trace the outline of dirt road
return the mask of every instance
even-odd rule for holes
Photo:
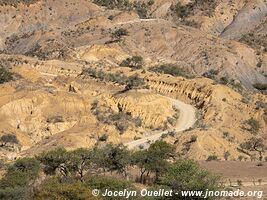
[[[195,123],[196,122],[195,109],[194,107],[188,104],[186,104],[178,100],[167,97],[164,98],[167,98],[172,102],[174,107],[175,107],[180,111],[180,115],[177,123],[174,129],[174,131],[179,132],[186,130],[193,126]],[[133,149],[142,145],[143,146],[145,147],[148,146],[148,143],[153,142],[160,139],[162,135],[168,133],[168,129],[167,131],[156,131],[148,133],[146,133],[150,135],[141,139],[129,142],[124,144],[126,146],[130,149]]]

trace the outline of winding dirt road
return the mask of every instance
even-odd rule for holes
[[[169,99],[173,104],[173,106],[177,108],[180,112],[180,115],[177,123],[174,129],[172,129],[176,132],[180,132],[188,129],[194,125],[196,121],[195,108],[192,106],[188,104],[186,104],[178,100],[167,97],[164,96],[164,97]],[[147,145],[151,142],[154,142],[160,139],[162,135],[168,133],[168,129],[167,131],[155,131],[148,133],[150,135],[141,139],[132,141],[124,144],[126,146],[130,149],[132,149],[136,148],[140,146],[149,146]]]

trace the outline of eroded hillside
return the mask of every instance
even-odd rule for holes
[[[2,28],[0,32],[0,66],[5,78],[0,87],[0,134],[2,138],[1,157],[12,159],[19,156],[34,154],[61,146],[71,149],[91,147],[111,142],[127,144],[133,141],[139,141],[157,134],[165,140],[176,145],[177,155],[202,160],[212,156],[224,159],[226,153],[232,159],[258,157],[258,151],[246,151],[239,146],[252,137],[261,138],[266,142],[267,122],[266,75],[267,66],[266,41],[266,17],[267,7],[265,2],[260,0],[250,1],[206,0],[202,2],[198,0],[192,1],[107,1],[71,0],[65,1],[41,1],[8,1],[0,2],[0,23]],[[181,127],[185,110],[178,110],[175,100],[183,101],[196,109],[192,114],[196,121],[189,129]],[[147,145],[140,142],[137,147],[143,148]]]

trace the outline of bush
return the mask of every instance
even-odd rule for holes
[[[0,0],[0,5],[9,5],[17,7],[18,4],[20,3],[28,5],[38,2],[40,0]]]
[[[262,91],[267,90],[267,84],[263,83],[256,83],[252,86],[258,90]]]
[[[140,88],[144,86],[145,84],[144,80],[141,78],[137,76],[139,75],[132,75],[134,76],[130,76],[127,81],[126,84],[127,82],[126,88],[127,90],[135,88]]]
[[[40,185],[40,189],[36,191],[33,199],[40,200],[47,199],[78,200],[96,200],[100,199],[100,198],[93,196],[90,188],[83,184],[78,182],[69,183],[61,182],[63,181],[56,178],[52,178],[47,180],[46,180]]]
[[[121,9],[126,9],[130,7],[131,5],[128,0],[95,0],[92,2],[100,6],[104,6],[108,8],[109,9],[116,9],[114,8]]]
[[[112,33],[112,37],[116,39],[120,39],[124,36],[127,36],[128,35],[128,31],[126,29],[122,28],[121,28],[117,30]]]
[[[103,72],[102,70],[97,71],[97,70],[89,68],[85,69],[83,69],[82,75],[88,75],[94,78],[98,79],[102,81],[112,82],[117,83],[121,85],[126,85],[126,89],[130,89],[136,87],[141,87],[145,85],[143,78],[141,78],[137,75],[133,75],[129,77],[119,73],[115,73],[115,74]]]
[[[2,136],[1,135],[0,141],[4,143],[4,144],[9,143],[18,144],[19,142],[16,136],[17,135],[11,134],[6,134]]]
[[[189,16],[191,13],[193,9],[193,8],[192,4],[184,5],[184,6],[179,2],[178,2],[175,7],[174,10],[176,14],[178,17],[183,19]]]
[[[244,127],[243,128],[249,131],[254,134],[257,134],[259,131],[261,127],[259,121],[255,119],[251,118],[251,119],[245,121],[245,125],[246,123],[249,127],[248,128]]]
[[[218,161],[219,160],[217,156],[215,155],[212,155],[208,156],[209,157],[205,160],[208,161]]]
[[[14,74],[10,72],[5,69],[6,68],[0,67],[0,84],[2,84],[6,82],[8,82],[14,80],[13,75]]]
[[[190,78],[193,76],[189,74],[189,72],[182,68],[178,66],[174,65],[162,65],[158,67],[154,67],[149,70],[151,70],[155,72],[166,74],[168,74],[174,76],[180,76],[188,78]]]
[[[181,196],[181,191],[185,190],[190,191],[215,191],[219,190],[220,181],[220,177],[215,176],[207,171],[207,170],[200,168],[200,167],[196,162],[188,160],[180,160],[170,165],[170,166],[165,173],[164,172],[160,179],[161,181],[161,185],[169,187],[173,190],[174,190],[174,193],[179,193],[179,195],[171,197],[170,199],[188,199]],[[198,197],[200,198],[191,198],[194,199],[203,199],[203,197]]]
[[[208,71],[203,74],[204,77],[214,80],[216,80],[216,76],[220,73],[218,72],[220,71],[212,69]]]
[[[108,135],[106,134],[102,134],[104,135],[100,136],[98,140],[102,142],[104,142],[108,140]]]
[[[55,123],[53,124],[57,123],[61,123],[65,121],[64,120],[62,116],[54,116],[50,117],[46,120],[48,124],[49,123]]]
[[[120,66],[125,67],[129,67],[135,69],[141,69],[144,63],[143,58],[140,56],[134,56],[130,58],[128,58],[126,59],[121,62]]]

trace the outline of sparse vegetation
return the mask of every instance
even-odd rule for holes
[[[259,131],[261,127],[259,121],[253,118],[249,118],[251,119],[245,121],[244,124],[245,124],[242,128],[245,130],[247,130],[253,134],[257,134]]]
[[[117,9],[121,10],[134,11],[138,14],[140,18],[148,18],[148,11],[149,7],[153,5],[155,1],[151,0],[147,2],[148,3],[137,1],[131,2],[127,0],[94,0],[93,2],[98,5],[107,7],[109,9]]]
[[[64,122],[64,118],[61,116],[54,116],[47,118],[46,122],[49,123],[54,123],[52,124],[60,123]]]
[[[19,143],[19,142],[16,136],[17,135],[12,134],[5,134],[1,136],[0,141],[4,147],[7,143],[17,144]]]
[[[164,64],[166,65],[161,65],[157,67],[150,68],[150,70],[156,72],[160,73],[167,74],[174,76],[180,76],[188,78],[192,78],[192,75],[186,70],[185,69],[178,66],[169,64]]]
[[[263,157],[263,152],[265,151],[266,147],[262,138],[259,138],[253,137],[251,138],[245,142],[240,144],[240,147],[242,151],[248,155],[252,155],[250,154],[251,150],[252,152],[255,151],[259,153],[259,160],[262,161]]]
[[[250,46],[258,51],[267,52],[267,40],[265,35],[256,34],[252,33],[248,33],[248,34],[243,35],[241,39],[239,41],[244,43]]]
[[[257,88],[255,89],[262,91],[267,90],[267,84],[263,83],[256,83],[252,85],[255,87],[253,88]]]
[[[230,151],[226,151],[224,154],[224,159],[227,161],[228,160],[230,155],[232,155],[228,152]]]
[[[17,160],[14,164],[9,167],[7,172],[0,181],[0,198],[16,200],[25,199],[41,199],[54,198],[56,199],[63,198],[67,200],[82,199],[88,199],[97,200],[98,198],[92,196],[91,188],[102,190],[107,189],[114,190],[132,189],[139,190],[133,186],[133,181],[137,181],[141,183],[150,183],[157,187],[163,187],[167,189],[172,189],[177,192],[184,189],[205,191],[207,189],[211,190],[219,189],[219,177],[213,175],[207,171],[200,168],[196,162],[191,161],[179,160],[173,163],[167,161],[174,156],[175,147],[162,141],[158,141],[150,145],[149,149],[130,152],[125,146],[109,144],[103,147],[96,147],[91,150],[87,149],[79,149],[72,151],[67,151],[61,148],[42,153],[35,158],[25,158]],[[130,177],[128,168],[130,165],[135,167],[140,170],[140,178],[136,179]],[[127,176],[129,181],[124,180],[116,175],[116,178],[111,176],[115,172],[123,176],[125,180]],[[44,174],[42,179],[37,179],[40,173]],[[119,199],[116,196],[107,199]],[[182,183],[177,186],[176,182]],[[187,182],[190,176],[190,183]],[[109,176],[104,175],[109,172]]]
[[[208,161],[218,161],[218,159],[219,161],[218,156],[214,155],[212,155],[208,156],[209,157],[205,160]]]
[[[28,5],[38,2],[40,0],[0,0],[0,4],[1,6],[4,5],[10,5],[16,7],[18,7],[16,6],[20,3]]]
[[[214,0],[195,0],[190,3],[184,5],[179,2],[174,6],[172,8],[177,17],[182,18],[180,19],[184,20],[188,17],[194,13],[199,11],[204,15],[208,16],[212,16],[217,5],[217,2]]]
[[[93,114],[96,116],[97,120],[105,124],[107,124],[115,126],[120,133],[121,134],[122,134],[128,130],[128,129],[131,125],[137,127],[138,127],[142,126],[142,122],[140,118],[139,117],[133,118],[130,113],[126,113],[122,111],[116,113],[112,110],[109,108],[105,106],[100,106],[99,107],[98,102],[94,102],[92,105],[91,109]],[[105,140],[100,140],[103,141]]]
[[[86,68],[88,69],[83,69],[82,75],[87,75],[100,80],[102,81],[111,82],[117,83],[121,85],[125,85],[126,86],[126,90],[128,90],[132,88],[141,88],[145,87],[145,83],[143,79],[136,75],[133,75],[128,77],[120,73],[107,73],[101,70],[92,69],[90,68]]]
[[[123,28],[120,28],[116,30],[112,33],[112,38],[116,39],[117,40],[121,40],[123,36],[127,36],[129,34],[127,30]]]
[[[144,63],[143,58],[140,56],[134,56],[129,58],[128,58],[122,61],[120,65],[120,66],[125,67],[129,67],[135,69],[141,69],[143,67]]]
[[[0,66],[0,84],[2,84],[6,82],[8,82],[14,80],[13,73],[12,73],[8,71],[4,68]]]

